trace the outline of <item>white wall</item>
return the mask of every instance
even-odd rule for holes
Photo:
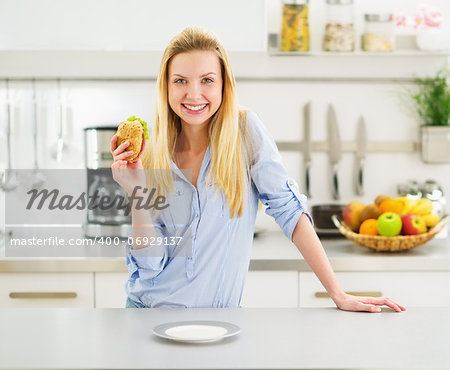
[[[0,49],[11,50],[162,50],[171,37],[187,26],[194,25],[213,29],[229,50],[264,50],[265,22],[263,0],[229,0],[225,1],[185,0],[158,1],[153,0],[0,0]]]
[[[228,50],[266,50],[266,31],[279,32],[281,0],[173,0],[169,1],[151,0],[0,0],[0,49],[9,50],[162,50],[172,36],[188,25],[197,25],[213,29],[221,39]],[[412,12],[418,3],[425,3],[439,7],[450,17],[450,2],[446,0],[354,0],[356,30],[361,30],[364,12],[393,11],[400,9]],[[312,50],[320,49],[324,26],[325,8],[325,0],[309,0]]]
[[[267,0],[268,20],[264,16],[265,1],[261,0],[241,1],[237,0],[221,1],[134,1],[0,0],[0,49],[129,50],[160,50],[175,33],[188,24],[208,26],[216,32],[229,50],[265,50],[266,29],[271,29],[278,19],[274,15],[279,7],[278,0]],[[326,139],[325,109],[328,103],[335,104],[342,140],[355,139],[357,118],[363,114],[368,126],[369,141],[417,141],[419,122],[407,112],[398,97],[399,85],[394,83],[296,82],[238,82],[239,103],[256,110],[277,141],[302,140],[301,106],[307,101],[312,101],[312,140],[319,141]],[[68,137],[73,156],[64,165],[68,167],[83,166],[83,145],[82,128],[93,125],[119,122],[131,113],[152,120],[155,90],[153,82],[65,82],[62,87],[73,112],[73,124]],[[422,181],[432,177],[442,184],[446,195],[450,197],[450,165],[432,165],[423,163],[418,153],[408,154],[370,153],[366,161],[365,196],[358,198],[353,191],[353,155],[346,152],[340,165],[339,175],[343,203],[354,199],[369,202],[379,193],[395,195],[397,184],[410,179]],[[38,82],[38,97],[42,107],[40,112],[41,148],[39,156],[40,165],[47,168],[58,166],[49,154],[56,140],[57,130],[56,104],[57,92],[55,81]],[[21,115],[15,125],[16,138],[13,165],[19,168],[30,168],[32,161],[20,148],[32,149],[32,138],[29,134],[31,125],[31,83],[27,81],[11,81]],[[313,153],[311,204],[331,202],[326,153]],[[357,0],[355,6],[360,14],[374,7],[405,8],[412,10],[418,1],[400,0],[393,1]],[[313,39],[315,48],[320,46],[321,19],[318,15],[324,15],[324,0],[311,0],[311,28],[318,30]],[[301,153],[286,153],[282,154],[289,173],[303,186]],[[431,0],[427,2],[439,6],[450,16],[450,2],[442,0]],[[0,110],[0,140],[4,140],[4,103]],[[5,83],[0,81],[0,102],[5,100]],[[320,62],[329,64],[333,71],[332,59],[324,59]],[[377,59],[366,58],[367,63],[376,63]],[[5,158],[2,152],[0,162]]]

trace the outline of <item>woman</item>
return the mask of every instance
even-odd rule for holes
[[[157,82],[157,99],[155,121],[151,130],[150,139],[137,162],[130,164],[124,159],[133,154],[125,151],[127,143],[116,146],[117,136],[112,137],[111,145],[114,161],[112,166],[114,178],[130,195],[139,183],[143,189],[152,180],[152,187],[167,195],[168,207],[155,213],[133,207],[132,212],[134,244],[127,246],[127,263],[129,278],[126,287],[128,295],[127,307],[239,307],[249,264],[258,200],[267,207],[265,212],[274,217],[286,236],[295,244],[331,296],[338,308],[344,310],[380,312],[379,305],[386,305],[399,312],[406,308],[388,298],[355,297],[342,292],[321,244],[313,228],[306,207],[306,198],[300,194],[296,183],[288,177],[274,142],[255,113],[238,110],[234,77],[226,51],[216,37],[209,32],[198,28],[187,28],[170,41],[164,53]],[[136,242],[153,236],[178,237],[181,243],[175,246],[164,243],[156,247]],[[148,173],[154,169],[163,169],[161,173]],[[148,170],[147,176],[142,176],[143,169]]]

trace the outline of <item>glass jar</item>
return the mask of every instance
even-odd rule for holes
[[[295,51],[302,51],[304,52],[309,51],[309,34],[308,11],[308,0],[288,0],[282,2],[282,12],[280,46],[280,51],[288,52]]]
[[[353,51],[355,43],[353,12],[353,0],[326,0],[327,16],[325,30],[324,43],[323,47],[325,51],[334,51],[338,52],[347,51]]]
[[[432,203],[433,211],[431,212],[441,217],[445,216],[446,210],[446,200],[441,186],[434,180],[427,180],[422,186],[422,191],[423,197],[429,199]]]
[[[362,39],[362,48],[364,51],[387,52],[394,50],[394,29],[393,14],[365,14],[364,18],[365,20],[365,30]]]
[[[398,194],[401,197],[407,197],[408,199],[415,200],[422,198],[422,191],[421,191],[419,183],[415,180],[410,180],[405,183],[399,184],[397,188]]]

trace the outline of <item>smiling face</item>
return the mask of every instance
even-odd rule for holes
[[[211,118],[220,106],[222,99],[222,79],[220,62],[218,57],[214,52],[210,51],[197,50],[193,51],[180,53],[174,56],[169,63],[168,74],[168,96],[169,104],[172,109],[181,119],[182,123],[199,126],[208,124]]]

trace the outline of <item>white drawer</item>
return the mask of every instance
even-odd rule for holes
[[[375,293],[392,299],[407,307],[433,307],[450,306],[450,272],[337,272],[336,276],[343,290],[349,293],[355,292],[364,294],[369,293]],[[299,299],[300,307],[336,307],[331,298],[322,298],[316,297],[327,293],[313,272],[299,272]]]
[[[94,286],[93,281],[93,273],[2,273],[0,276],[0,307],[83,307],[92,308],[94,300],[93,291]]]
[[[100,308],[125,308],[127,296],[124,287],[128,277],[128,273],[97,273],[95,275],[95,307]]]
[[[298,306],[298,273],[295,271],[249,271],[241,302],[241,307],[281,307],[290,308]]]

